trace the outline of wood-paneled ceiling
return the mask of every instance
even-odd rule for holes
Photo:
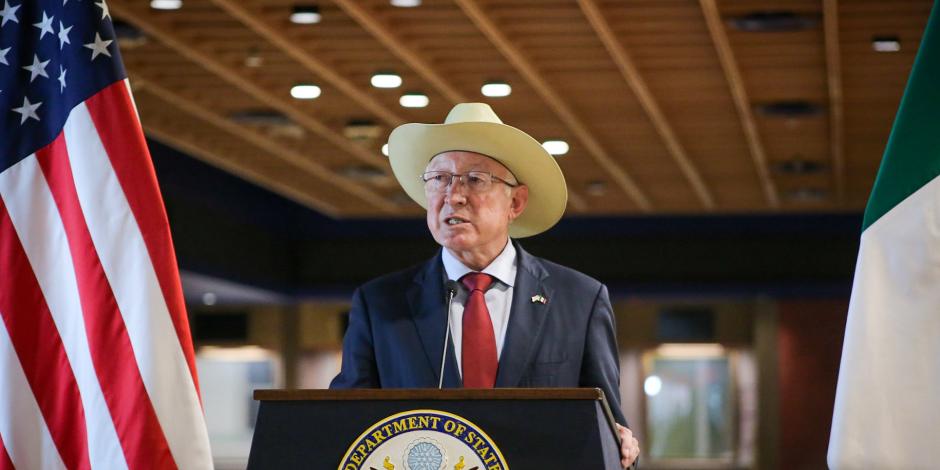
[[[567,215],[621,215],[651,213],[764,213],[803,211],[857,211],[864,206],[931,7],[930,0],[789,0],[426,0],[416,8],[395,8],[386,0],[317,1],[323,20],[315,25],[295,25],[287,19],[296,3],[284,0],[184,0],[181,10],[156,11],[144,0],[110,0],[111,15],[144,35],[120,43],[145,130],[150,136],[333,217],[418,216],[422,211],[399,190],[381,148],[392,128],[404,122],[441,122],[455,102],[489,102],[503,119],[540,140],[565,139],[571,152],[557,158],[568,180],[570,199]],[[734,26],[735,19],[790,11],[804,26],[786,31],[752,32]],[[373,89],[369,77],[379,70],[395,71],[405,80],[399,89]],[[303,101],[290,98],[290,87],[301,82],[317,83],[323,91],[319,99]],[[492,79],[512,85],[512,95],[502,98],[484,98],[479,87]],[[349,138],[345,129],[352,122],[370,122],[379,128],[375,138]],[[397,99],[408,90],[429,95],[429,107],[401,108]],[[898,52],[875,52],[872,39],[895,36],[902,46]],[[766,109],[790,110],[781,117]]]

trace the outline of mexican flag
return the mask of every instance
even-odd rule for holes
[[[865,214],[843,348],[828,454],[829,467],[835,469],[915,469],[940,468],[940,176],[940,21],[936,0],[884,154]]]

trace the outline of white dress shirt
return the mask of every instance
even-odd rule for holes
[[[500,357],[504,342],[509,319],[513,293],[513,285],[517,270],[516,250],[511,242],[507,241],[506,247],[493,261],[480,272],[491,275],[495,280],[484,296],[493,327],[498,359]],[[442,259],[447,279],[458,281],[460,288],[452,301],[451,310],[451,337],[453,342],[458,370],[462,377],[462,320],[464,308],[468,295],[468,290],[459,281],[462,276],[474,271],[466,266],[445,248],[442,252]]]

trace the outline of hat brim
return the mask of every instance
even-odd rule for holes
[[[391,133],[389,140],[389,159],[394,174],[401,186],[409,196],[423,208],[427,209],[427,201],[421,176],[432,158],[445,151],[469,151],[485,155],[498,161],[512,172],[518,181],[529,187],[529,197],[526,210],[510,224],[509,233],[512,238],[521,238],[535,235],[551,228],[563,215],[567,202],[567,189],[563,173],[554,158],[532,137],[520,130],[505,124],[489,122],[459,122],[448,124],[429,124],[411,123],[400,126]]]

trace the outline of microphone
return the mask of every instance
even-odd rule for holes
[[[446,354],[451,328],[451,311],[452,301],[455,295],[457,294],[459,286],[457,282],[453,280],[447,280],[445,284],[447,308],[447,325],[442,355],[439,380],[439,389],[442,389],[443,381],[443,375],[446,362]]]

